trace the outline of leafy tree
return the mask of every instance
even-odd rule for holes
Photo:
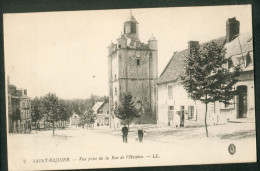
[[[132,119],[136,117],[141,117],[138,114],[139,111],[135,108],[134,102],[132,100],[132,94],[128,92],[123,92],[125,93],[120,94],[120,105],[114,109],[114,113],[116,117],[126,122],[127,122],[128,127],[129,129],[129,124]]]
[[[182,77],[182,83],[184,87],[187,91],[193,100],[198,100],[205,104],[206,108],[205,115],[205,121],[206,135],[208,138],[207,121],[207,117],[208,103],[217,101],[222,102],[225,104],[230,104],[230,100],[235,96],[236,91],[232,88],[237,81],[237,78],[239,75],[240,66],[233,67],[230,71],[224,67],[228,61],[225,57],[225,49],[221,46],[214,42],[206,44],[201,50],[197,47],[193,49],[191,53],[186,59],[185,73]]]
[[[60,123],[61,124],[69,118],[72,114],[72,113],[68,106],[64,100],[59,99],[58,102],[58,108],[57,112],[58,112],[57,120],[59,121],[59,127],[61,127]]]
[[[59,118],[59,111],[58,107],[59,109],[58,97],[56,95],[52,93],[49,93],[43,97],[43,103],[45,108],[45,112],[46,110],[48,120],[52,121],[53,127],[53,135],[54,137],[55,121],[57,121]]]
[[[44,111],[43,104],[40,98],[36,97],[31,101],[31,103],[32,109],[31,107],[32,113],[32,122],[35,122],[35,127],[36,125],[36,123],[42,119],[44,115]]]
[[[87,112],[85,116],[85,123],[87,123],[89,128],[89,126],[93,126],[91,125],[94,124],[96,118],[94,114],[94,111],[90,108]]]

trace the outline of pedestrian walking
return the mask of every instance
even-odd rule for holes
[[[140,143],[143,141],[143,137],[144,133],[143,127],[140,125],[140,121],[139,124],[137,128],[138,139]]]
[[[124,123],[124,126],[122,128],[122,133],[123,135],[122,134],[123,138],[123,143],[127,143],[128,129]]]

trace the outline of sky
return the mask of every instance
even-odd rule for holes
[[[108,94],[107,47],[112,40],[115,43],[121,32],[123,32],[123,24],[130,13],[130,9],[118,10],[99,10],[77,11],[55,12],[21,13],[4,14],[4,45],[5,67],[5,74],[10,76],[10,83],[27,90],[30,97],[43,96],[49,92],[55,93],[58,97],[66,99],[77,98],[89,98],[91,94],[103,96]],[[232,6],[192,7],[158,8],[131,9],[134,16],[139,23],[139,37],[142,42],[146,44],[152,33],[158,41],[158,67],[159,75],[165,67],[175,51],[179,51],[187,48],[187,42],[191,40],[199,41],[201,43],[226,35],[226,22],[228,18],[236,17],[240,22],[240,33],[252,31],[252,26],[251,5],[234,5]]]

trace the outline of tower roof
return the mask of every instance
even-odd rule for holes
[[[152,41],[156,40],[156,39],[153,34],[152,35],[149,39],[148,41]]]
[[[120,36],[116,39],[126,39],[125,35],[121,32]]]
[[[130,14],[126,20],[125,22],[133,22],[138,23],[134,16],[132,15],[132,11],[130,9]]]
[[[108,46],[109,47],[111,47],[115,45],[112,41],[111,42]]]

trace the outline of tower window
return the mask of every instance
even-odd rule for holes
[[[131,23],[131,33],[136,33],[136,23]]]
[[[137,59],[137,64],[139,67],[140,63],[140,59]]]
[[[117,78],[116,74],[115,73],[114,78],[115,82]]]
[[[117,88],[115,86],[115,96],[117,96]]]

